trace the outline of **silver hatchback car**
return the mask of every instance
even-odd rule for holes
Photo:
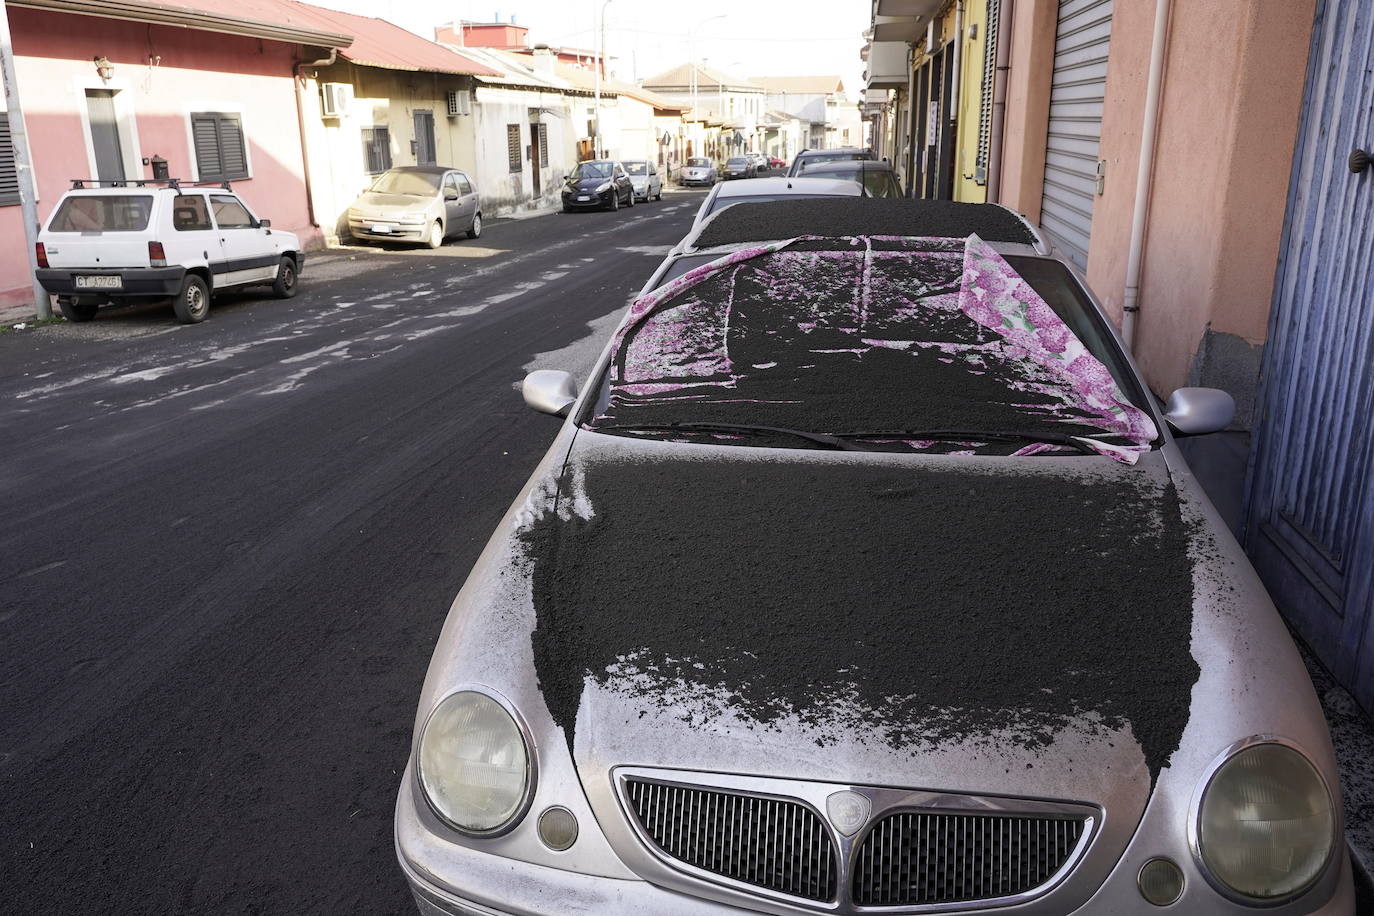
[[[477,190],[464,171],[436,166],[411,166],[388,169],[348,208],[347,219],[350,234],[359,241],[393,241],[418,242],[432,249],[440,247],[446,239],[464,232],[470,240],[480,237],[482,230],[482,215]]]
[[[1290,637],[1249,563],[1188,469],[1174,438],[1224,428],[1235,406],[1222,391],[1181,388],[1161,410],[1078,275],[1017,215],[993,206],[878,199],[823,199],[744,204],[717,213],[672,253],[627,313],[580,396],[568,374],[542,370],[525,379],[526,402],[567,420],[492,538],[451,608],[425,681],[395,815],[396,852],[422,914],[1038,914],[1353,914],[1354,900],[1333,751],[1318,700]]]

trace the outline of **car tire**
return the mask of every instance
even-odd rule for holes
[[[438,249],[443,245],[445,236],[443,226],[441,221],[435,220],[431,225],[425,240],[426,247],[430,249]]]
[[[470,227],[467,231],[467,237],[474,240],[480,238],[482,231],[482,221],[481,212],[474,213],[473,221]]]
[[[172,301],[174,313],[179,321],[184,324],[198,323],[205,320],[208,314],[210,299],[210,290],[204,279],[197,275],[188,273],[185,277],[180,291]]]
[[[636,202],[636,196],[632,188],[627,196],[627,200],[626,207],[633,207]]]
[[[654,198],[655,201],[662,201],[662,190],[661,188],[657,193]]]
[[[84,322],[94,319],[99,309],[98,305],[94,303],[79,303],[67,296],[61,296],[56,299],[60,312],[66,321],[77,322]]]
[[[294,297],[298,289],[298,276],[297,263],[293,257],[287,256],[280,259],[278,270],[272,286],[273,295],[279,299],[284,299]]]
[[[620,197],[618,192],[612,194],[611,200],[608,208],[612,211],[618,211],[620,208]]]

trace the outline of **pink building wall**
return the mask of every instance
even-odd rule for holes
[[[34,165],[40,220],[45,220],[72,178],[95,175],[85,111],[87,89],[115,89],[127,177],[152,177],[152,170],[139,160],[157,155],[167,160],[172,177],[195,178],[188,114],[194,111],[240,112],[251,178],[232,183],[257,214],[298,235],[311,248],[321,244],[319,230],[310,225],[292,70],[300,49],[293,44],[177,28],[11,7],[9,15],[16,56],[16,69]],[[0,305],[27,302],[32,290],[19,206],[0,207]],[[108,84],[97,75],[92,59],[104,56],[115,67]]]

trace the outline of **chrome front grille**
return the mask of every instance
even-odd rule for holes
[[[1013,896],[1029,892],[1049,881],[1073,855],[1085,830],[1083,818],[903,812],[886,816],[878,822],[864,840],[854,864],[851,893],[854,903],[863,906],[904,906],[975,901]]]
[[[626,795],[644,833],[668,857],[710,873],[777,893],[817,901],[831,901],[836,895],[838,870],[830,834],[816,811],[795,801],[627,778]]]

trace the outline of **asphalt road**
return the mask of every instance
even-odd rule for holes
[[[587,369],[626,303],[688,226],[701,195],[670,194],[662,201],[615,213],[561,214],[489,225],[481,241],[451,242],[438,252],[364,252],[308,261],[300,296],[287,302],[244,293],[218,301],[203,325],[178,326],[168,309],[148,309],[0,335],[0,864],[0,910],[9,913],[414,913],[392,849],[392,810],[424,672],[447,609],[486,539],[556,432],[559,420],[529,411],[513,387],[531,365]]]

